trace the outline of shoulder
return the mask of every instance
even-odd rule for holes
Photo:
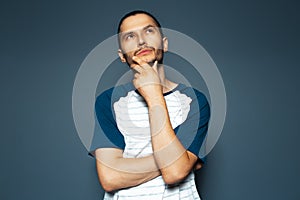
[[[107,103],[112,103],[116,101],[122,97],[126,96],[130,90],[131,91],[134,90],[134,85],[133,87],[132,83],[129,83],[121,85],[113,87],[112,87],[106,90],[99,94],[96,98],[96,104],[102,103],[100,104]]]
[[[183,94],[187,95],[189,97],[193,100],[197,100],[200,105],[207,104],[208,104],[207,98],[206,97],[203,92],[202,92],[195,88],[188,86],[184,85],[186,84],[179,83],[177,87],[176,86],[176,90]]]

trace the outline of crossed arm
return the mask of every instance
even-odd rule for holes
[[[160,172],[156,164],[153,155],[149,156],[140,158],[123,158],[123,151],[119,149],[113,148],[102,148],[95,151],[96,158],[96,164],[99,180],[104,190],[109,192],[120,189],[135,186],[148,181],[160,175]]]
[[[184,178],[193,167],[197,169],[201,168],[201,165],[198,161],[196,164],[197,158],[195,155],[188,151],[186,151],[188,155],[190,160],[186,163],[181,163],[178,161],[174,161],[178,164],[185,165],[185,167],[179,166],[167,167],[163,169],[159,170],[153,155],[145,157],[137,158],[123,158],[123,154],[122,150],[114,148],[103,148],[95,150],[96,160],[96,166],[99,180],[102,186],[105,191],[110,192],[117,190],[134,186],[147,182],[161,174],[167,184],[170,184],[178,182]],[[188,171],[179,171],[183,168]],[[173,173],[180,173],[178,174],[171,174]]]
[[[99,180],[104,189],[108,192],[124,188],[135,186],[148,181],[160,175],[161,175],[166,184],[174,184],[181,181],[190,173],[193,168],[197,169],[201,168],[201,164],[198,159],[198,157],[184,148],[176,136],[170,122],[169,116],[165,100],[163,96],[162,89],[157,71],[157,61],[152,67],[137,58],[134,59],[139,65],[131,66],[136,71],[133,83],[137,89],[144,98],[148,106],[151,137],[153,151],[153,155],[140,158],[123,158],[123,153],[121,149],[108,148],[96,149],[95,154],[97,159],[96,163]]]
[[[148,181],[161,175],[166,184],[174,184],[184,179],[189,174],[192,169],[197,169],[201,168],[201,164],[198,160],[197,156],[185,149],[176,136],[171,125],[164,98],[156,98],[156,100],[148,104],[150,124],[151,129],[153,154],[149,156],[137,158],[123,158],[123,152],[121,149],[111,148],[103,148],[95,150],[96,160],[96,164],[99,180],[104,190],[109,192],[138,185]]]

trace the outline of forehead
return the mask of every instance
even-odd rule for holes
[[[157,25],[152,17],[149,16],[145,14],[137,14],[130,16],[125,19],[124,20],[121,25],[120,30],[120,32],[126,32],[135,30],[144,28],[145,27],[149,25],[155,26],[156,27]]]

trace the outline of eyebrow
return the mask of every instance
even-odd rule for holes
[[[151,25],[147,25],[147,26],[143,28],[143,30],[147,29],[151,27],[155,28],[156,26]]]
[[[128,35],[133,33],[135,31],[131,31],[127,32],[121,32],[122,36],[122,38],[123,38]],[[142,28],[142,30],[145,30],[152,27],[153,28],[158,27],[150,24]],[[137,30],[136,28],[135,30]]]

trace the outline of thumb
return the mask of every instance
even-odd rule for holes
[[[158,72],[158,66],[157,68],[158,61],[156,60],[153,65],[152,68],[157,74]]]

